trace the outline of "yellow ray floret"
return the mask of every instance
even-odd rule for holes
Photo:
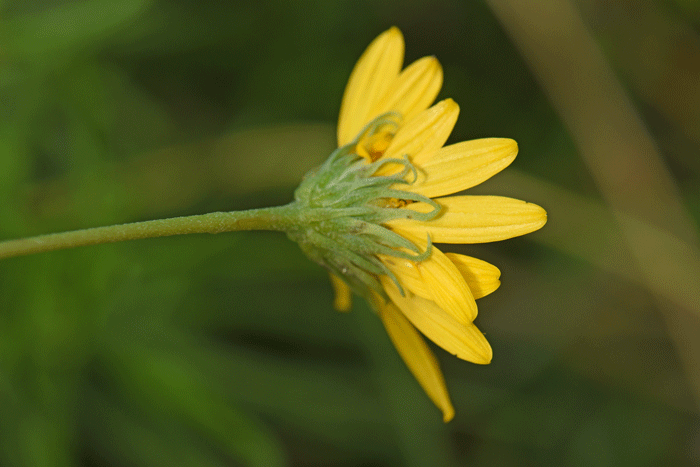
[[[391,28],[373,41],[358,61],[353,71],[346,87],[341,106],[338,124],[338,145],[343,146],[351,142],[369,121],[374,119],[380,112],[376,113],[376,105],[387,93],[391,88],[399,74],[403,62],[404,44],[402,35],[397,28]]]
[[[466,141],[443,147],[431,153],[424,152],[412,158],[412,162],[417,166],[417,178],[413,184],[397,186],[398,189],[418,193],[431,198],[453,194],[470,188],[477,185],[490,178],[508,166],[516,157],[518,150],[517,144],[514,140],[505,138],[485,138],[474,140]]]
[[[431,153],[442,147],[447,140],[455,125],[459,114],[459,106],[451,99],[446,99],[419,113],[415,118],[405,123],[395,135],[383,155],[384,158],[399,158],[405,155],[410,155],[414,160],[423,153]],[[380,171],[377,175],[384,175]]]
[[[454,416],[454,409],[450,400],[444,379],[435,356],[415,328],[399,310],[393,304],[389,303],[378,307],[378,313],[392,342],[414,376],[418,381],[432,401],[443,413],[443,420],[448,423]]]
[[[399,74],[391,88],[372,110],[375,116],[391,111],[400,114],[406,121],[410,121],[421,111],[430,106],[435,99],[442,85],[442,68],[436,57],[423,57],[410,65]]]
[[[500,285],[500,270],[495,266],[485,261],[465,255],[453,253],[444,254],[451,260],[461,274],[476,300],[496,291]]]
[[[534,204],[506,197],[490,196],[468,196],[452,196],[434,199],[443,207],[440,215],[429,221],[421,221],[410,219],[397,219],[386,222],[393,230],[422,236],[427,232],[434,243],[457,243],[472,244],[498,241],[526,234],[539,229],[546,223],[546,212],[540,207]],[[430,212],[431,206],[424,203],[412,203],[400,209],[409,209],[419,212]]]
[[[411,294],[402,294],[391,280],[384,279],[383,284],[390,299],[417,329],[439,346],[461,359],[480,364],[490,363],[492,356],[492,350],[482,333],[471,323],[465,324],[460,322],[451,315],[431,301]]]
[[[451,260],[437,248],[433,247],[429,258],[418,262],[405,259],[382,256],[380,258],[394,274],[404,288],[418,296],[431,300],[453,317],[458,321],[464,323],[470,323],[477,317],[477,305],[470,289],[459,270]],[[425,239],[405,233],[403,234],[423,250],[427,247]]]

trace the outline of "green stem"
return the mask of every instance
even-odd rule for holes
[[[246,230],[264,230],[287,231],[299,225],[299,209],[294,202],[285,206],[230,212],[222,212],[132,223],[57,233],[0,242],[0,259],[89,245],[118,242],[129,240],[197,233],[217,233]]]

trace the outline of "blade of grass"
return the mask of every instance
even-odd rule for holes
[[[700,296],[700,283],[697,272],[700,261],[696,228],[684,208],[676,186],[655,144],[623,89],[605,60],[574,5],[566,0],[524,4],[513,0],[488,0],[489,4],[527,61],[556,109],[569,128],[582,156],[598,185],[650,290],[664,290],[678,298],[672,305],[657,294],[657,302],[686,369],[687,377],[694,387],[696,398],[700,398],[700,302],[691,300]],[[688,248],[679,248],[676,238],[683,242]],[[640,229],[642,225],[652,226],[652,230]],[[683,302],[686,306],[677,306],[675,302]]]

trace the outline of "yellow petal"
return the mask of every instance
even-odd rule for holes
[[[445,256],[451,260],[462,275],[464,279],[467,283],[475,299],[481,298],[495,291],[500,285],[500,272],[498,268],[485,261],[472,257],[454,253],[445,253]]]
[[[404,288],[416,295],[431,300],[461,323],[466,324],[470,323],[477,317],[477,305],[469,287],[454,263],[434,245],[429,259],[418,262],[392,257],[382,256],[381,259],[394,274]],[[427,246],[427,238],[421,238],[406,234],[407,238],[424,250]]]
[[[423,298],[431,299],[432,295],[418,267],[416,262],[405,259],[384,255],[378,255],[379,258],[399,280],[403,288]]]
[[[442,85],[443,74],[441,65],[435,57],[423,57],[410,65],[400,73],[394,84],[374,110],[373,114],[378,115],[389,111],[397,112],[402,116],[404,121],[408,121],[427,108],[433,103]]]
[[[378,115],[372,115],[372,111],[394,83],[399,74],[403,62],[404,46],[402,34],[396,27],[392,27],[376,38],[368,47],[358,61],[352,72],[345,90],[340,111],[338,125],[338,145],[342,146],[351,142],[365,125]]]
[[[335,297],[333,305],[336,310],[340,312],[345,312],[349,311],[352,305],[352,293],[350,288],[344,281],[334,274],[329,274]]]
[[[454,415],[454,409],[451,403],[444,379],[438,363],[432,352],[421,336],[405,317],[393,304],[389,303],[384,306],[378,308],[378,313],[393,344],[413,375],[436,406],[442,411],[444,423],[450,421]]]
[[[518,150],[517,144],[513,139],[499,138],[486,138],[462,142],[441,148],[433,153],[424,152],[414,157],[413,162],[418,170],[418,178],[414,184],[397,186],[398,189],[419,193],[428,197],[444,196],[476,186],[507,167],[516,157]]]
[[[398,308],[419,331],[438,345],[459,358],[475,363],[482,364],[490,363],[492,356],[492,350],[482,333],[471,323],[466,325],[458,321],[452,316],[439,307],[432,301],[409,294],[403,297],[390,278],[382,277],[382,283],[389,297]]]
[[[435,199],[443,208],[439,216],[429,221],[421,221],[410,219],[397,219],[389,221],[385,225],[402,234],[406,233],[421,236],[429,234],[434,243],[480,243],[498,241],[526,234],[539,229],[546,223],[547,217],[545,210],[534,204],[510,198],[493,196],[452,196]],[[433,208],[425,203],[412,203],[400,209],[411,209],[420,212],[429,212]]]
[[[402,158],[405,154],[411,158],[420,157],[421,152],[431,153],[442,147],[449,136],[457,120],[459,112],[459,107],[453,100],[448,98],[423,111],[400,128],[392,140],[382,157],[387,158]],[[387,175],[403,168],[396,164],[390,164],[382,167],[375,175]]]

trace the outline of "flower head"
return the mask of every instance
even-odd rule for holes
[[[310,219],[304,228],[289,234],[311,258],[329,269],[336,292],[336,309],[349,310],[351,290],[367,298],[379,315],[395,347],[430,398],[442,411],[445,422],[453,418],[454,412],[438,362],[420,334],[461,359],[481,364],[489,363],[493,354],[487,341],[473,323],[477,315],[476,300],[498,289],[500,273],[496,266],[465,255],[442,252],[434,243],[479,243],[497,241],[533,232],[546,224],[546,212],[538,206],[506,197],[451,195],[481,183],[510,164],[517,154],[517,144],[511,139],[489,138],[444,145],[456,122],[460,107],[448,98],[431,106],[442,85],[442,67],[434,57],[423,57],[402,70],[404,43],[400,31],[393,27],[375,39],[360,58],[351,75],[343,97],[337,131],[339,147],[321,167],[307,175],[295,195],[297,202],[306,207]]]

